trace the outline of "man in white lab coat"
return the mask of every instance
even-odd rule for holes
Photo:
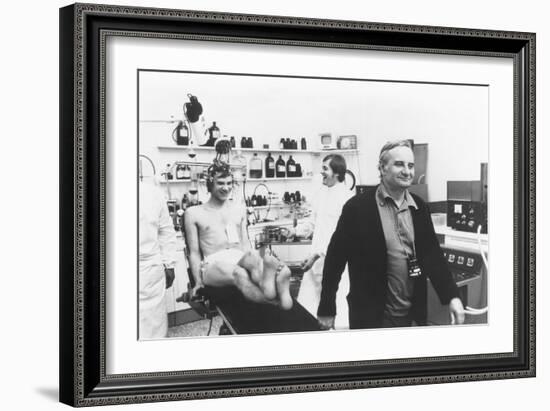
[[[139,339],[165,338],[167,334],[168,325],[167,310],[165,299],[165,291],[174,279],[174,268],[176,260],[176,235],[163,193],[154,185],[140,182],[139,187],[139,318]]]
[[[323,185],[313,200],[313,210],[312,217],[307,221],[299,224],[294,229],[290,229],[290,236],[307,237],[313,232],[311,254],[302,262],[302,268],[304,272],[297,301],[315,316],[316,314],[320,298],[323,268],[326,253],[331,237],[334,232],[344,204],[352,197],[353,193],[344,183],[347,167],[345,159],[340,154],[330,154],[323,159],[321,175]],[[336,329],[349,329],[346,296],[350,283],[343,280],[339,289],[337,299],[338,313],[335,324]]]

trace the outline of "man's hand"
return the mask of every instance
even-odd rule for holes
[[[335,320],[335,316],[318,316],[317,319],[322,330],[325,330],[334,329]]]
[[[175,279],[175,272],[174,268],[169,268],[165,267],[164,272],[165,270],[166,284],[166,289],[170,288],[172,285]]]
[[[191,291],[190,298],[191,300],[196,299],[200,299],[201,297],[199,293],[200,290],[204,288],[204,284],[200,283],[198,283],[189,291]]]
[[[465,314],[463,305],[461,301],[457,296],[450,301],[449,306],[450,313],[454,322],[454,324],[463,324],[465,319]]]
[[[308,258],[303,261],[301,267],[303,270],[305,272],[311,269],[316,260],[319,258],[319,255],[315,253],[316,254],[313,254]]]

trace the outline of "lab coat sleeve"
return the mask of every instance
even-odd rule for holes
[[[168,210],[167,204],[162,199],[159,203],[159,213],[158,236],[159,245],[163,264],[170,268],[174,267],[176,260],[176,234],[173,226],[173,222]]]
[[[324,265],[320,303],[317,312],[318,316],[336,316],[336,295],[341,277],[347,263],[351,247],[349,234],[351,226],[354,224],[353,208],[348,202],[344,207],[335,231],[331,238],[327,251]]]

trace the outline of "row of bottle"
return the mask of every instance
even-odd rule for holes
[[[269,205],[268,204],[268,198],[264,196],[258,195],[252,195],[251,197],[247,197],[245,201],[245,205],[248,207],[265,206]]]
[[[269,178],[302,177],[302,169],[300,164],[295,161],[291,154],[286,162],[283,159],[281,154],[276,162],[269,152],[263,163],[255,152],[254,155],[250,161],[249,166],[249,172],[250,178],[258,179],[263,178],[264,172],[264,162],[265,164],[265,178]]]
[[[298,148],[298,144],[296,140],[288,138],[281,138],[280,141],[279,145],[279,149],[290,149],[297,150]],[[306,150],[307,148],[307,144],[306,140],[303,136],[301,139],[300,145],[302,150]]]

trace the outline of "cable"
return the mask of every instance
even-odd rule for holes
[[[139,157],[142,157],[148,160],[152,167],[153,171],[153,175],[156,175],[156,169],[154,164],[152,160],[147,156],[143,154],[139,154]]]
[[[488,262],[484,252],[482,248],[481,241],[481,234],[482,224],[478,225],[477,234],[477,239],[479,250],[483,260],[485,266],[488,273]]]
[[[253,195],[255,195],[258,188],[258,187],[262,186],[267,190],[268,200],[268,206],[265,217],[263,219],[264,221],[267,220],[268,215],[271,208],[271,199],[270,195],[271,193],[268,186],[266,184],[262,183],[258,183],[255,187],[253,191]]]
[[[487,277],[489,272],[488,261],[483,250],[481,242],[481,230],[482,226],[480,224],[477,229],[477,241],[479,249],[484,265],[486,269]],[[467,306],[463,308],[466,315],[482,315],[488,313],[488,306],[481,308],[475,308]],[[453,326],[456,322],[454,315],[451,312],[451,323]]]

